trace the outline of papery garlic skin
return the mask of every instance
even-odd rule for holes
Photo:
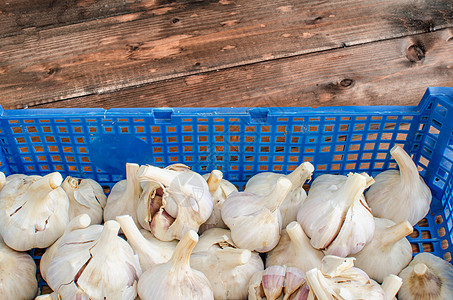
[[[0,172],[0,191],[1,191],[6,182],[6,177],[4,173],[2,172]]]
[[[199,241],[195,247],[191,256],[190,261],[191,267],[202,272],[206,275],[211,284],[215,299],[245,299],[248,294],[249,281],[254,273],[264,270],[264,265],[258,253],[249,250],[237,248],[232,240],[230,231],[226,229],[216,228],[212,228],[207,230],[200,236]]]
[[[153,236],[151,232],[143,229],[139,230],[130,215],[116,217],[116,220],[120,225],[127,238],[128,242],[139,257],[140,265],[143,272],[144,272],[156,265],[168,262],[172,256],[176,247],[177,243],[176,241],[164,242],[159,240]]]
[[[350,174],[347,178],[339,175],[321,175],[315,179],[305,201],[298,212],[297,219],[304,231],[310,238],[311,245],[317,249],[326,249],[333,241],[336,238],[342,227],[348,211],[354,203],[359,200],[367,184],[367,178],[360,173]],[[334,179],[332,184],[328,184],[331,181],[330,176],[340,176],[343,182],[338,185],[338,179]],[[363,239],[368,240],[367,235]]]
[[[207,230],[211,228],[222,228],[226,229],[228,228],[223,221],[221,217],[221,208],[228,195],[229,195],[233,192],[238,192],[238,189],[231,183],[223,178],[223,173],[218,170],[213,170],[211,173],[205,174],[202,177],[206,179],[209,187],[209,191],[211,194],[213,202],[213,211],[211,215],[207,221],[200,226],[199,231],[200,234]]]
[[[155,237],[163,241],[170,241],[176,239],[180,239],[184,234],[190,230],[198,231],[200,225],[204,223],[211,216],[213,209],[213,203],[207,182],[198,174],[190,170],[188,167],[181,164],[176,164],[163,169],[152,166],[141,166],[138,175],[140,181],[149,181],[150,186],[146,191],[146,195],[142,195],[138,208],[139,221],[145,223],[145,229],[149,228]]]
[[[139,280],[138,287],[138,294],[142,300],[167,299],[192,299],[209,300],[214,299],[213,293],[211,289],[210,282],[202,272],[195,270],[190,267],[190,255],[198,240],[198,236],[194,230],[189,230],[182,238],[179,242],[172,257],[169,262],[155,266],[143,273]]]
[[[353,255],[356,258],[355,265],[366,272],[369,276],[378,282],[381,283],[387,275],[392,274],[397,275],[412,260],[412,247],[406,237],[408,234],[412,233],[413,229],[409,222],[405,221],[396,224],[391,220],[380,218],[375,218],[375,226],[376,224],[375,234],[372,240],[366,244],[364,248],[359,252]]]
[[[33,299],[39,291],[36,276],[36,265],[32,257],[25,253],[15,251],[6,246],[0,236],[0,292],[2,296],[2,299]]]
[[[90,216],[92,224],[101,224],[103,220],[103,210],[106,205],[107,197],[104,193],[102,186],[92,179],[84,179],[74,178],[68,175],[61,185],[68,196],[69,200],[69,216],[70,220],[81,214],[87,214]]]
[[[297,220],[297,213],[300,207],[305,200],[307,195],[303,188],[303,184],[311,179],[312,174],[314,170],[314,166],[309,162],[304,162],[297,167],[294,171],[287,175],[270,172],[265,172],[257,174],[250,178],[247,183],[244,191],[264,196],[270,193],[279,178],[284,177],[290,180],[292,184],[292,187],[283,201],[279,209],[282,216],[282,227],[286,227],[291,222]]]
[[[421,253],[416,255],[409,265],[398,274],[403,280],[403,284],[398,293],[398,299],[403,300],[444,300],[451,299],[453,294],[453,266],[444,260],[429,253]]]
[[[46,248],[56,241],[63,233],[69,221],[68,211],[69,207],[69,201],[67,195],[60,186],[63,180],[60,173],[56,172],[43,176],[28,176],[22,175],[8,176],[5,186],[0,192],[0,234],[8,246],[18,251],[25,251],[35,248]]]
[[[298,222],[292,221],[282,232],[280,240],[276,247],[266,254],[266,266],[279,265],[285,265],[289,267],[296,267],[304,272],[321,265],[321,261],[324,256],[323,252],[316,249],[311,246],[309,238],[306,235]]]
[[[140,183],[137,177],[137,173],[139,169],[139,165],[134,163],[126,163],[126,179],[118,182],[114,185],[107,199],[107,202],[104,208],[104,221],[113,220],[118,216],[123,215],[130,215],[134,220],[137,226],[141,226],[137,218],[137,208],[139,199],[142,191]]]
[[[45,251],[40,260],[40,273],[43,279],[47,281],[47,273],[49,265],[51,261],[57,254],[60,243],[64,236],[73,231],[79,229],[83,229],[88,227],[91,223],[91,219],[89,215],[85,214],[81,214],[71,220],[65,230],[63,235]]]
[[[419,222],[429,211],[432,198],[431,191],[419,174],[416,166],[409,155],[400,146],[395,146],[389,152],[399,165],[399,170],[388,170],[378,174],[375,178],[375,182],[365,194],[367,201],[376,217],[385,218],[389,219],[395,222],[400,222],[406,220],[413,226]]]
[[[48,284],[63,299],[135,299],[137,295],[137,282],[141,272],[138,260],[129,244],[117,235],[120,228],[119,224],[114,220],[110,220],[101,225],[93,225],[83,229],[74,230],[63,237],[58,248],[58,254],[51,260],[48,270]]]
[[[281,224],[281,217],[279,207],[289,191],[292,185],[290,180],[283,177],[278,179],[277,183],[271,193],[265,196],[260,196],[252,193],[240,192],[230,194],[224,203],[222,208],[221,215],[226,225],[230,228],[233,241],[239,248],[260,252],[268,252],[276,246],[280,238]]]

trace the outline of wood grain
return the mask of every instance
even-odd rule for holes
[[[175,1],[166,6],[152,7],[148,10],[125,14],[63,26],[39,28],[33,27],[27,28],[16,34],[0,38],[0,103],[6,108],[30,107],[62,100],[108,93],[176,78],[253,64],[322,51],[363,44],[446,28],[453,26],[453,3],[449,0],[430,1],[426,0],[414,2],[407,0],[392,1],[376,0],[299,1],[295,0],[278,1],[250,0],[222,0],[218,1]],[[368,56],[382,55],[373,50]]]
[[[64,107],[124,107],[125,102],[130,107],[165,106],[299,106],[376,105],[417,105],[428,86],[453,86],[453,30],[442,30],[437,32],[417,35],[329,51],[266,62],[240,67],[194,75],[105,94],[77,98],[35,106],[39,108]],[[420,50],[423,55],[415,56],[413,48]]]

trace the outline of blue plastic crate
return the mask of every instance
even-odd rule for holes
[[[52,109],[0,110],[0,170],[6,173],[44,174],[56,171],[76,177],[93,178],[107,188],[125,177],[124,166],[126,162],[163,166],[178,162],[191,166],[195,172],[206,173],[214,169],[222,170],[224,177],[242,188],[247,179],[258,172],[269,171],[288,173],[305,160],[315,165],[315,176],[325,173],[345,174],[355,171],[366,172],[373,175],[397,165],[389,156],[389,149],[398,143],[411,154],[426,182],[433,192],[433,201],[430,213],[415,229],[411,239],[414,253],[428,251],[451,261],[452,245],[453,167],[453,88],[429,88],[418,106],[333,107],[317,108],[157,108],[125,109]]]

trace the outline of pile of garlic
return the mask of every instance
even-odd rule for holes
[[[374,178],[364,173],[351,173],[347,175],[322,175],[314,179],[307,195],[302,186],[313,177],[314,166],[306,161],[288,175],[266,172],[251,177],[242,193],[217,170],[202,176],[183,164],[174,164],[163,168],[127,163],[126,179],[115,184],[107,199],[100,185],[91,179],[64,178],[57,172],[42,176],[11,175],[6,178],[0,171],[0,233],[8,246],[20,252],[36,247],[48,248],[42,258],[40,268],[43,277],[54,291],[51,295],[41,295],[39,299],[104,299],[113,296],[119,299],[261,299],[393,299],[402,284],[399,274],[406,279],[410,272],[436,279],[442,276],[443,288],[453,286],[451,271],[435,271],[430,262],[419,263],[408,271],[400,272],[411,262],[412,250],[406,236],[412,232],[412,226],[425,216],[430,206],[431,194],[409,156],[397,145],[391,151],[401,170],[384,171]],[[432,292],[420,293],[429,296],[416,299],[432,299]],[[119,230],[125,235],[124,240],[118,237]],[[33,299],[35,292],[24,299]],[[428,284],[418,289],[430,288]]]

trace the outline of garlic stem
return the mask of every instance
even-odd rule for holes
[[[105,223],[97,243],[95,244],[101,246],[101,248],[108,248],[102,246],[106,245],[114,245],[114,241],[116,241],[120,227],[119,223],[113,220],[110,220],[106,222]],[[107,250],[110,251],[112,250]]]
[[[312,247],[309,239],[302,229],[302,228],[299,223],[296,222],[298,221],[293,221],[286,227],[286,231],[288,234],[291,241],[296,245],[297,249],[305,249],[308,247]]]
[[[324,277],[319,269],[315,268],[316,269],[309,270],[306,274],[306,279],[310,287],[310,289],[316,297],[316,299],[321,300],[334,300],[334,299],[331,295],[327,294],[322,285],[320,281],[322,280],[325,281]]]
[[[302,186],[305,182],[306,180],[310,178],[314,170],[314,166],[310,163],[309,162],[305,162],[301,164],[295,169],[295,170],[286,176],[291,182],[293,187],[298,187]]]
[[[425,275],[428,270],[428,267],[423,263],[419,263],[415,265],[413,270],[416,275],[421,276]]]
[[[418,180],[420,176],[414,162],[410,156],[401,147],[396,145],[390,151],[390,153],[397,163],[399,167],[402,182],[403,182],[409,185]]]
[[[207,180],[208,185],[210,194],[211,193],[214,193],[218,188],[220,184],[223,177],[223,173],[221,171],[217,170],[213,170],[210,174]]]
[[[56,172],[46,175],[39,179],[35,182],[31,184],[27,192],[29,196],[28,199],[38,199],[36,200],[46,199],[46,196],[52,191],[61,185],[63,178],[59,172]]]
[[[386,277],[385,277],[383,282],[381,286],[384,291],[386,298],[386,300],[391,300],[395,297],[403,282],[401,278],[393,274],[391,274]]]
[[[125,195],[140,195],[141,186],[139,180],[137,180],[137,173],[139,169],[139,165],[134,163],[126,163],[126,186]]]
[[[75,217],[75,218],[71,220],[65,230],[65,233],[63,234],[66,234],[75,230],[85,228],[89,226],[91,222],[91,219],[89,215],[87,214],[82,214]]]
[[[284,177],[282,177],[278,179],[276,184],[273,190],[268,195],[263,197],[263,205],[268,208],[271,212],[273,212],[278,209],[288,193],[290,191],[292,184],[290,180]]]
[[[73,188],[76,189],[77,189],[79,184],[79,180],[74,178],[70,176],[67,176],[64,181]]]
[[[155,257],[159,256],[162,251],[160,247],[156,246],[152,243],[148,242],[143,236],[140,231],[137,227],[133,219],[130,215],[116,216],[116,220],[120,225],[123,232],[126,236],[128,242],[139,256],[139,258],[144,255],[151,257]]]
[[[191,254],[198,241],[199,238],[196,232],[190,229],[182,238],[178,243],[176,247],[172,257],[170,260],[173,264],[173,268],[178,267],[182,267],[186,266],[189,267],[190,257]]]
[[[344,203],[346,207],[350,207],[354,201],[362,195],[366,185],[366,178],[360,174],[356,173],[352,174],[354,175],[349,176],[344,184],[338,191],[341,195],[345,195],[343,196],[348,199],[348,201]]]
[[[413,228],[410,223],[406,220],[389,227],[384,230],[383,231],[380,236],[381,246],[385,248],[394,244],[408,235],[413,232]]]
[[[251,251],[247,249],[226,248],[219,251],[219,256],[218,254],[216,263],[223,268],[235,267],[236,266],[243,265],[249,262],[251,258]]]
[[[137,176],[140,180],[144,180],[148,179],[156,181],[161,183],[166,186],[169,186],[170,184],[174,179],[177,173],[177,172],[170,170],[164,169],[157,167],[149,165],[145,166],[141,166],[138,171]]]

